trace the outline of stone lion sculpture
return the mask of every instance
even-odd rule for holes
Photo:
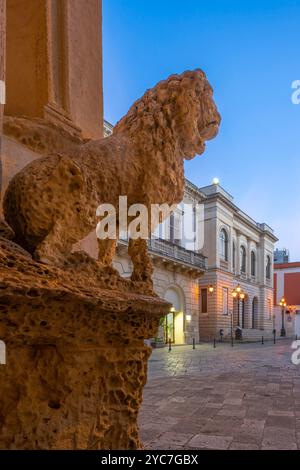
[[[128,206],[140,202],[149,208],[150,204],[177,204],[182,200],[184,188],[184,159],[191,159],[205,151],[205,141],[214,137],[217,133],[220,121],[220,117],[212,97],[213,92],[203,72],[199,69],[178,75],[172,75],[166,80],[160,82],[132,105],[128,112],[116,125],[112,135],[106,138],[77,145],[71,151],[45,156],[30,163],[11,180],[4,198],[4,211],[5,219],[15,232],[15,241],[41,262],[59,264],[71,253],[73,244],[87,236],[96,226],[96,208],[102,203],[112,204],[118,211],[119,195],[127,195]],[[151,261],[147,253],[147,241],[143,239],[129,240],[129,251],[134,267],[132,279],[142,281],[148,281],[152,273]],[[117,240],[99,240],[99,260],[105,265],[111,265]]]

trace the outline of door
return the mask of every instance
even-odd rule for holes
[[[166,316],[165,321],[165,342],[168,343],[171,341],[171,343],[174,343],[175,341],[174,328],[174,321],[175,313],[173,312],[171,312]]]
[[[298,337],[300,340],[300,311],[298,311],[300,310],[296,311],[295,320],[295,333]]]

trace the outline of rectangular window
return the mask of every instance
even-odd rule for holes
[[[223,286],[222,293],[222,314],[224,315],[228,315],[228,288],[224,287]]]
[[[203,288],[205,289],[201,289],[201,313],[207,313],[208,309],[207,300],[207,288]]]

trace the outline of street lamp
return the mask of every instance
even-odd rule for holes
[[[282,297],[279,303],[280,307],[281,307],[282,323],[281,333],[281,337],[285,337],[286,336],[286,332],[284,322],[285,309],[287,304],[285,298],[286,297]]]
[[[232,295],[233,299],[238,301],[238,313],[237,326],[239,329],[240,340],[242,338],[242,334],[240,324],[240,300],[242,300],[242,302],[245,298],[245,294],[242,290],[241,286],[239,285],[233,290]]]

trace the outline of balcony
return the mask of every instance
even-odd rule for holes
[[[154,266],[159,264],[168,268],[176,269],[176,270],[187,273],[196,278],[201,276],[207,270],[207,258],[196,252],[186,249],[179,245],[163,239],[150,239],[148,242],[148,247],[149,253],[153,260]],[[124,247],[129,243],[123,239],[119,241],[119,253],[120,255],[124,254]]]

